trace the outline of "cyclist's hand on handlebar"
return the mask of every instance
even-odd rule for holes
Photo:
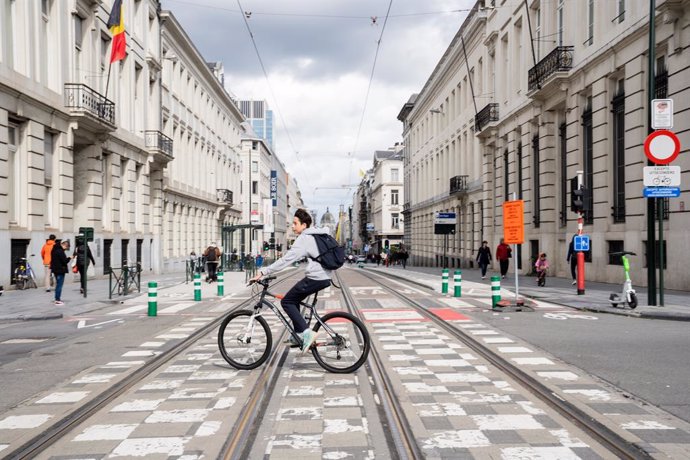
[[[248,284],[252,284],[255,283],[261,279],[263,275],[260,273],[254,277],[250,279]]]

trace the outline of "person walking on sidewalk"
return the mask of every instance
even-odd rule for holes
[[[512,250],[509,245],[505,243],[502,237],[496,251],[496,258],[499,262],[500,266],[501,277],[504,279],[507,273],[509,265],[509,260],[512,256]]]
[[[96,265],[95,260],[86,241],[82,238],[79,238],[74,252],[73,257],[76,257],[76,264],[78,272],[80,275],[80,293],[84,294],[86,287],[86,281],[88,270],[88,259],[92,262],[94,266]]]
[[[476,260],[478,264],[481,269],[481,278],[485,280],[488,265],[491,263],[492,258],[491,254],[490,249],[487,241],[483,241],[481,246],[478,251],[477,255]]]
[[[53,234],[51,234],[43,246],[41,250],[41,255],[43,260],[44,270],[44,285],[46,292],[50,292],[51,284],[51,256],[52,250],[55,245],[56,236]]]
[[[66,253],[69,249],[69,240],[62,241],[56,238],[56,239],[51,252],[51,270],[54,275],[56,280],[55,285],[55,292],[54,301],[55,305],[63,305],[64,303],[61,299],[61,295],[65,276],[69,269],[68,265],[71,258],[66,255]]]
[[[207,267],[207,282],[209,283],[217,281],[217,269],[221,253],[220,249],[215,245],[215,242],[212,242],[203,254],[206,259]]]
[[[331,282],[332,271],[324,268],[316,259],[320,255],[316,240],[315,235],[329,233],[327,228],[311,228],[312,217],[305,209],[298,209],[293,216],[292,230],[298,236],[291,248],[278,260],[269,266],[262,268],[256,276],[250,279],[250,282],[256,282],[264,276],[276,273],[288,267],[294,262],[306,258],[307,262],[304,278],[296,284],[286,293],[281,301],[281,305],[292,321],[294,329],[301,336],[303,343],[302,353],[306,352],[314,342],[316,338],[316,334],[313,330],[309,329],[305,320],[300,313],[300,302],[315,293],[330,286]]]
[[[572,279],[572,285],[574,285],[578,282],[576,281],[577,265],[577,254],[574,249],[574,242],[577,235],[573,235],[572,239],[570,241],[566,259],[570,264],[571,273]]]

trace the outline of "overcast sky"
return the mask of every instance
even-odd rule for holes
[[[226,89],[240,99],[266,99],[274,112],[275,152],[298,182],[307,207],[318,210],[319,216],[329,207],[333,213],[341,205],[350,206],[354,189],[329,189],[360,182],[359,171],[371,168],[374,151],[387,149],[402,140],[402,124],[395,118],[411,94],[420,91],[459,28],[475,0],[394,0],[381,42],[368,100],[366,96],[376,52],[377,41],[381,35],[390,0],[240,0],[242,10],[251,14],[248,21],[268,76],[266,80],[236,0],[163,0],[163,8],[172,11],[207,61],[220,61],[224,64]]]

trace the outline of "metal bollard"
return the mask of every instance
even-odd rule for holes
[[[148,284],[148,316],[154,317],[157,316],[157,282],[151,280]]]
[[[443,269],[442,276],[442,294],[446,294],[448,293],[448,289],[449,273],[448,269]]]
[[[224,273],[222,270],[217,273],[217,295],[219,296],[223,296],[224,294]]]
[[[462,278],[460,270],[455,270],[454,275],[454,297],[461,297],[461,282]]]
[[[492,308],[496,308],[498,306],[498,302],[501,300],[500,289],[500,276],[492,276],[491,279],[492,304]]]
[[[195,272],[194,277],[194,300],[197,301],[201,301],[201,281],[200,274]]]

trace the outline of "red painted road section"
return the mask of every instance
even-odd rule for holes
[[[429,311],[440,318],[446,321],[470,321],[470,318],[454,310],[445,308],[429,308]]]

